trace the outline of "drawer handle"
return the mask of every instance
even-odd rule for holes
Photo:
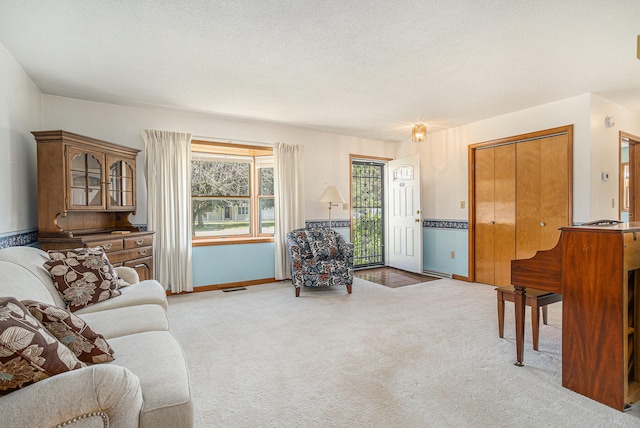
[[[106,243],[102,245],[102,247],[104,250],[108,250],[112,248],[112,243]]]
[[[139,250],[139,254],[143,256],[146,255],[147,251],[146,249],[144,250]]]
[[[144,241],[142,240],[144,239],[135,239],[135,243],[138,245],[142,245]]]

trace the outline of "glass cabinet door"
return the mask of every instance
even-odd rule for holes
[[[69,208],[80,209],[99,209],[104,208],[103,189],[103,171],[102,167],[104,160],[104,155],[69,148],[68,154],[69,164],[69,175],[68,200]]]
[[[135,180],[134,169],[132,165],[133,160],[125,160],[119,159],[117,160],[109,159],[109,169],[108,208],[116,209],[119,208],[129,208],[134,206],[134,192]]]

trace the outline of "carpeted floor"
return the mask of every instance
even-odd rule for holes
[[[352,296],[342,288],[303,291],[296,299],[290,282],[262,285],[231,293],[217,291],[170,297],[169,316],[173,332],[182,344],[189,366],[195,405],[197,427],[580,427],[640,427],[640,403],[623,413],[561,387],[561,303],[549,306],[549,326],[541,325],[539,353],[531,349],[530,325],[526,325],[525,367],[515,367],[515,339],[513,325],[513,306],[508,303],[504,339],[498,338],[494,287],[445,279],[397,288],[389,288],[355,278]]]

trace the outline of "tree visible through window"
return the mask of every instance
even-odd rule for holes
[[[192,162],[192,217],[194,238],[205,237],[250,237],[274,234],[273,172],[272,156],[259,156],[226,155],[231,150],[227,147],[219,153],[210,153],[216,150],[214,144],[208,153],[194,151]],[[241,154],[247,150],[239,150]]]

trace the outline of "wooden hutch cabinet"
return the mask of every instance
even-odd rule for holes
[[[127,266],[135,268],[141,279],[149,279],[153,277],[152,246],[153,232],[143,231],[129,223],[129,216],[136,211],[136,157],[139,150],[60,130],[32,132],[37,142],[38,182],[38,234],[43,250],[101,246],[114,266]]]

